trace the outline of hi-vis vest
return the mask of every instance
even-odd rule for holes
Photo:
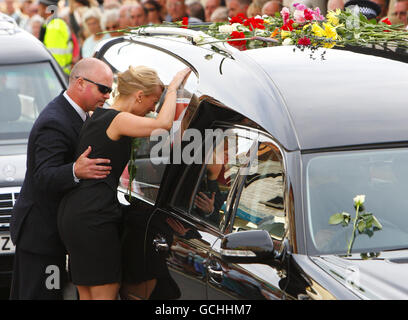
[[[73,44],[70,36],[70,32],[69,28],[65,22],[59,18],[55,18],[50,21],[46,26],[46,28],[43,43],[48,49],[66,74],[70,74],[72,59]]]

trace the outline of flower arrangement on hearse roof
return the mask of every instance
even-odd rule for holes
[[[249,18],[241,14],[231,18],[226,22],[220,22],[207,25],[188,25],[188,17],[178,22],[152,26],[165,26],[200,29],[193,40],[196,45],[203,45],[218,42],[226,42],[240,50],[244,50],[276,45],[294,45],[302,49],[307,47],[313,50],[320,47],[329,48],[336,46],[361,46],[374,45],[382,47],[396,47],[408,50],[408,32],[400,25],[393,25],[387,18],[378,22],[374,19],[368,20],[359,10],[358,5],[344,10],[329,11],[324,18],[319,8],[311,9],[302,4],[295,3],[293,13],[286,7],[274,16],[258,16]],[[125,33],[142,27],[125,29]]]

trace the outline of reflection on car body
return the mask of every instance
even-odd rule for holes
[[[138,261],[149,277],[159,279],[149,299],[407,299],[408,284],[405,272],[408,256],[408,226],[406,197],[401,196],[408,187],[406,178],[408,137],[405,121],[408,79],[407,58],[390,52],[390,59],[376,56],[377,51],[364,48],[328,49],[324,60],[310,59],[307,52],[293,51],[293,47],[272,47],[239,52],[225,43],[197,46],[190,41],[196,31],[167,28],[148,28],[145,32],[105,41],[100,44],[95,55],[109,63],[114,72],[122,71],[136,61],[156,69],[166,85],[176,70],[189,66],[193,71],[185,86],[191,100],[179,117],[173,132],[185,133],[187,129],[197,130],[204,138],[198,143],[199,159],[210,159],[234,147],[233,157],[212,167],[204,161],[177,162],[185,150],[192,150],[188,139],[174,139],[168,142],[172,152],[155,157],[155,165],[148,159],[152,146],[147,138],[136,151],[137,173],[130,198],[124,175],[117,196],[124,205],[131,204],[125,216],[125,239],[125,268],[132,272],[132,260]],[[351,256],[346,256],[347,235],[351,229],[328,225],[329,217],[336,212],[353,212],[353,196],[366,193],[367,207],[378,217],[384,228],[370,237],[365,234],[358,235]],[[220,141],[205,134],[218,130],[226,136],[233,131],[235,140],[220,147]],[[161,271],[151,275],[153,261],[160,261]],[[203,212],[209,200],[214,201],[214,209]],[[383,82],[378,82],[377,74],[383,74]],[[381,291],[376,284],[381,278]],[[211,149],[204,145],[211,140]]]

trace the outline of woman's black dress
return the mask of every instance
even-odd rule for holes
[[[76,158],[86,150],[89,145],[93,148],[88,158],[107,158],[111,160],[110,164],[112,168],[110,175],[104,179],[81,180],[80,185],[65,196],[61,202],[58,214],[58,228],[62,239],[70,256],[72,282],[76,285],[92,286],[120,282],[121,278],[121,251],[120,230],[122,215],[120,205],[117,198],[117,188],[120,177],[130,157],[131,138],[123,137],[115,142],[106,135],[106,130],[119,111],[112,109],[97,108],[92,117],[85,122],[80,134]]]

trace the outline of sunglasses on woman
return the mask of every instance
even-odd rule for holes
[[[94,84],[98,87],[99,92],[103,94],[111,93],[112,92],[112,88],[109,87],[99,83],[93,81],[84,77],[82,77],[84,80]],[[75,77],[78,78],[82,76],[80,76]]]

